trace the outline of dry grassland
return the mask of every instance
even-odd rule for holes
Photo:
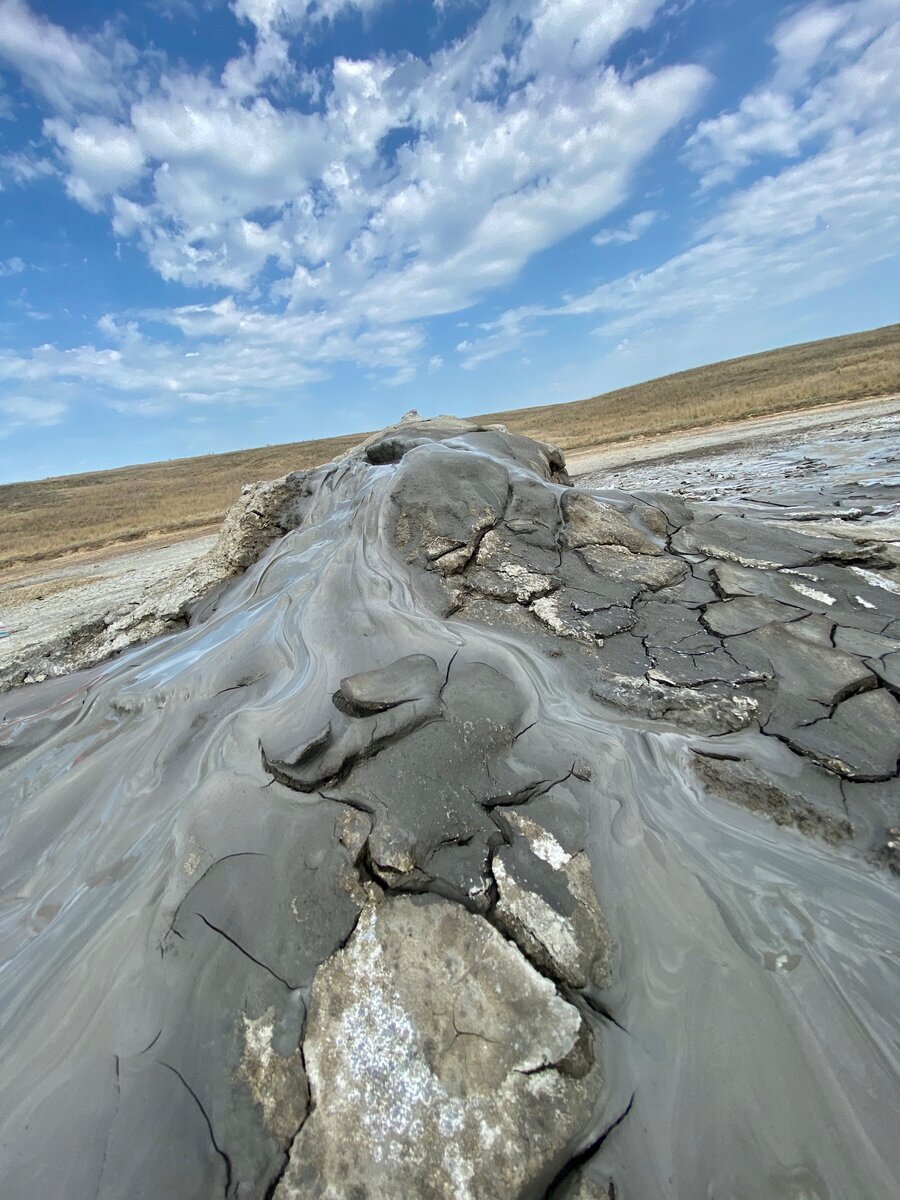
[[[219,523],[245,483],[278,477],[290,471],[320,465],[360,441],[358,434],[342,437],[198,457],[0,486],[0,570],[18,563],[43,561],[68,552],[98,549],[109,545],[171,535],[192,536]]]
[[[864,333],[799,345],[702,367],[581,401],[488,414],[488,419],[504,422],[512,431],[553,442],[566,451],[582,450],[650,435],[696,429],[749,417],[900,393],[900,324]],[[64,553],[161,536],[187,536],[217,524],[244,484],[327,462],[359,441],[361,434],[0,486],[0,569],[54,558]]]
[[[503,422],[518,433],[551,441],[566,451],[583,450],[632,439],[722,424],[747,418],[898,393],[900,389],[900,324],[862,333],[794,346],[698,368],[580,401],[491,414],[490,419]]]

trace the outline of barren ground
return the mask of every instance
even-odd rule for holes
[[[99,553],[62,559],[58,565],[28,572],[24,569],[0,588],[0,634],[6,634],[0,640],[0,667],[29,650],[89,621],[107,616],[114,617],[139,603],[148,587],[199,558],[216,542],[216,533],[201,537],[103,556]]]
[[[156,582],[125,615],[89,622],[0,676],[1,1006],[8,1035],[0,1041],[0,1175],[4,1200],[339,1196],[459,1198],[729,1198],[886,1200],[900,1195],[896,1127],[900,1050],[890,1031],[900,983],[896,885],[900,876],[900,478],[896,469],[900,411],[874,407],[801,428],[770,425],[662,448],[567,482],[559,450],[463,419],[407,417],[337,462],[248,489],[227,516],[212,555],[177,568],[195,544],[154,551]],[[121,598],[146,580],[149,557],[62,564],[56,577],[16,582],[27,637],[38,614]]]
[[[795,500],[798,492],[854,483],[875,475],[884,483],[900,482],[900,395],[758,418],[683,433],[621,442],[597,451],[568,455],[569,469],[582,485],[635,491],[648,490],[671,492],[701,499],[784,494]],[[148,588],[201,557],[216,542],[214,532],[198,537],[153,543],[152,548],[107,550],[65,556],[52,565],[22,566],[7,575],[0,588],[0,636],[0,668],[38,645],[92,619],[115,616],[140,602]],[[897,513],[885,513],[885,536],[900,537]]]

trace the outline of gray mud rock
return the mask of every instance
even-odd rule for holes
[[[567,486],[571,484],[562,452],[555,446],[526,437],[509,433],[505,426],[498,424],[483,424],[449,415],[423,419],[415,410],[411,410],[397,424],[372,435],[345,454],[344,459],[361,455],[374,465],[397,464],[406,453],[418,447],[460,437],[465,439],[463,445],[524,465],[546,480]]]
[[[789,505],[764,514],[680,501],[658,495],[570,490],[556,494],[511,465],[489,485],[489,496],[466,484],[464,496],[447,498],[416,469],[393,493],[398,541],[443,581],[447,613],[557,645],[547,651],[592,670],[587,686],[591,697],[634,718],[668,722],[717,737],[758,728],[760,737],[778,739],[796,755],[846,781],[883,782],[897,779],[897,727],[894,696],[900,659],[900,596],[890,574],[894,545],[855,528],[821,531],[811,513],[801,529],[789,521]],[[462,463],[466,480],[477,474],[469,461]],[[484,479],[490,482],[497,460],[491,459]],[[787,809],[802,820],[801,810],[791,801]]]
[[[323,480],[322,472],[293,472],[273,481],[266,481],[246,485],[242,490],[241,496],[225,514],[218,542],[213,553],[224,569],[229,567],[233,572],[244,569],[258,560],[262,553],[274,540],[300,525],[307,507],[306,503]]]
[[[791,622],[807,616],[805,609],[784,604],[765,596],[739,596],[729,600],[710,604],[703,611],[703,623],[713,632],[722,636],[730,636],[749,633],[776,622]]]
[[[802,753],[808,754],[827,768],[850,780],[874,781],[896,778],[900,761],[900,703],[884,688],[853,696],[836,705],[832,713],[793,730],[786,740]]]
[[[300,792],[311,793],[344,777],[357,765],[386,747],[437,718],[440,714],[442,677],[434,660],[425,655],[412,655],[398,660],[390,666],[345,678],[332,698],[335,711],[332,719],[301,746],[292,761],[280,761],[262,752],[263,765],[279,782]]]
[[[590,985],[608,987],[611,940],[594,888],[589,860],[584,852],[571,853],[548,831],[523,812],[506,810],[505,823],[514,833],[513,841],[495,854],[491,865],[498,892],[494,919],[499,926],[540,969],[578,990]]]
[[[819,536],[792,529],[786,529],[747,520],[740,514],[732,515],[726,512],[706,521],[680,529],[671,542],[677,553],[694,554],[737,563],[745,567],[771,569],[805,567],[826,558],[852,558],[859,552],[847,539]]]
[[[465,1195],[473,1200],[525,1197],[548,1183],[591,1118],[599,1083],[591,1034],[580,1014],[486,920],[444,900],[374,899],[364,910],[348,945],[321,966],[313,987],[305,1047],[313,1110],[291,1148],[289,1165],[275,1192],[275,1200],[368,1200],[444,1200]]]
[[[398,510],[395,539],[409,561],[424,566],[434,565],[441,574],[454,574],[472,559],[484,534],[498,524],[509,495],[509,478],[505,469],[493,460],[462,454],[438,445],[425,453],[410,453],[391,497]]]
[[[713,734],[734,732],[745,728],[755,720],[758,714],[758,703],[752,696],[720,694],[709,690],[670,684],[638,676],[605,673],[590,687],[590,694],[597,700],[616,706],[633,715],[675,722],[695,731]]]
[[[783,683],[783,690],[790,695],[826,705],[832,705],[849,696],[877,685],[874,674],[855,656],[823,645],[812,650],[808,641],[797,633],[797,625],[774,622],[752,632],[731,638],[728,649],[743,661],[766,672]]]
[[[815,804],[807,797],[776,783],[750,759],[730,758],[706,752],[694,751],[693,770],[706,787],[715,794],[769,818],[779,825],[793,827],[805,834],[821,836],[834,846],[853,838],[854,828],[843,812],[829,811]]]
[[[656,511],[631,501],[617,503],[596,498],[584,493],[574,491],[563,497],[562,506],[565,523],[565,543],[572,548],[591,546],[610,546],[621,547],[635,554],[656,555],[662,553],[662,536],[666,525],[660,525]],[[649,527],[648,520],[656,526],[655,531]]]
[[[357,846],[357,857],[367,871],[386,887],[409,890],[434,890],[482,910],[489,906],[492,892],[491,855],[503,836],[492,810],[525,800],[566,776],[572,765],[550,747],[536,765],[516,747],[516,735],[525,724],[521,698],[511,680],[486,664],[450,661],[442,672],[427,656],[411,656],[379,669],[344,679],[333,699],[335,714],[327,726],[302,746],[294,762],[277,761],[263,752],[263,765],[279,783],[302,793],[316,792],[370,818],[368,833]]]

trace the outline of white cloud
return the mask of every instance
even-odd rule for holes
[[[138,237],[154,269],[166,279],[250,291],[267,264],[276,263],[279,275],[271,296],[300,309],[312,301],[382,313],[387,323],[452,311],[514,277],[530,256],[601,216],[625,199],[632,171],[659,139],[695,106],[708,78],[698,67],[669,68],[630,82],[602,67],[603,55],[628,28],[649,23],[660,0],[618,0],[599,9],[583,0],[535,0],[519,6],[496,0],[466,37],[425,60],[335,60],[327,73],[322,110],[287,108],[247,90],[286,65],[286,44],[278,31],[303,21],[374,10],[375,3],[306,3],[302,0],[238,0],[235,14],[253,23],[259,35],[253,51],[229,64],[220,83],[196,74],[166,75],[131,104],[128,122],[95,116],[44,123],[63,157],[69,194],[89,209],[109,208],[117,237]],[[260,46],[279,44],[267,66],[257,62]],[[383,139],[400,136],[396,151],[386,159]]]
[[[776,53],[775,70],[769,83],[744,97],[738,109],[702,122],[687,143],[685,157],[707,188],[734,179],[738,172],[767,155],[796,159],[820,139],[830,136],[839,128],[873,123],[897,112],[896,64],[900,57],[900,25],[896,0],[853,0],[835,7],[812,4],[794,14],[776,28],[772,40]]]
[[[20,273],[25,270],[25,263],[19,256],[14,256],[0,261],[0,278],[12,276]]]
[[[844,283],[900,251],[900,138],[900,96],[892,82],[900,45],[900,21],[881,28],[875,17],[886,15],[887,5],[862,0],[833,10],[812,4],[776,30],[774,42],[798,55],[792,77],[806,80],[805,90],[792,98],[778,90],[784,64],[777,61],[772,81],[746,98],[738,111],[703,123],[688,143],[693,165],[708,176],[752,162],[762,153],[789,160],[782,168],[732,192],[684,250],[653,269],[634,271],[561,304],[511,310],[462,347],[469,366],[509,350],[535,331],[535,322],[559,317],[601,315],[604,321],[596,332],[612,338],[658,330],[666,323],[698,335],[700,329],[801,300]],[[812,127],[818,135],[818,149],[798,158]]]
[[[246,290],[271,256],[284,257],[289,251],[280,230],[289,206],[306,193],[328,168],[333,150],[323,116],[277,109],[265,96],[245,101],[202,78],[183,76],[167,80],[163,88],[132,106],[130,135],[136,148],[125,164],[132,168],[144,155],[152,167],[152,200],[140,204],[118,191],[112,198],[115,232],[123,238],[137,233],[152,265],[163,278]]]
[[[623,227],[612,229],[604,229],[592,237],[591,242],[598,246],[610,244],[626,244],[637,240],[658,218],[659,214],[653,210],[646,210],[637,213],[630,218]]]
[[[844,27],[849,17],[848,6],[832,7],[821,4],[813,4],[799,10],[780,24],[774,32],[771,41],[776,51],[779,80],[786,85],[796,85],[805,81],[814,67],[820,62],[829,45]]]
[[[478,328],[483,332],[473,339],[468,338],[461,341],[456,348],[461,357],[464,369],[473,370],[484,362],[503,355],[519,347],[525,339],[540,336],[544,331],[533,326],[533,318],[546,315],[545,310],[537,306],[530,306],[504,312],[496,321],[481,324]]]
[[[136,133],[127,126],[100,116],[83,117],[75,128],[61,118],[48,119],[44,124],[44,133],[52,137],[65,155],[67,172],[66,187],[70,196],[87,208],[97,211],[101,206],[101,198],[136,182],[143,172],[144,153]]]
[[[595,0],[540,0],[528,14],[532,23],[532,30],[524,45],[520,60],[522,74],[551,71],[560,74],[574,70],[580,72],[590,70],[629,29],[647,27],[660,7],[660,0],[604,0],[603,4]]]
[[[900,190],[900,149],[893,134],[880,130],[857,135],[773,176],[768,176],[730,198],[720,213],[703,228],[697,243],[652,271],[634,272],[573,301],[559,311],[571,314],[608,313],[602,332],[609,337],[663,320],[693,321],[714,311],[716,317],[761,305],[793,302],[845,282],[868,266],[896,254],[900,243],[900,216],[895,199]]]
[[[266,34],[280,26],[288,26],[311,21],[316,22],[332,20],[348,12],[371,13],[384,4],[387,0],[233,0],[231,7],[238,18],[250,22],[260,34]]]
[[[23,427],[30,426],[46,427],[60,423],[67,411],[65,403],[19,395],[0,397],[0,438],[6,437]]]
[[[229,94],[239,100],[254,96],[268,82],[286,83],[290,80],[299,86],[298,91],[302,93],[302,76],[295,68],[290,57],[288,41],[275,31],[259,34],[255,44],[251,50],[244,48],[240,54],[226,64],[222,74],[222,85]]]
[[[26,301],[23,301],[20,306],[26,317],[31,320],[40,321],[52,320],[53,314],[48,312],[36,309]]]
[[[45,18],[34,14],[23,0],[0,0],[0,59],[14,67],[29,86],[42,95],[52,108],[64,112],[75,109],[116,107],[119,102],[119,90],[114,77],[135,61],[134,51],[124,43],[107,34],[100,37],[95,44],[76,37]]]
[[[44,122],[70,197],[93,211],[107,212],[116,238],[136,240],[161,278],[244,295],[154,315],[190,341],[190,360],[183,345],[155,339],[146,319],[100,327],[113,348],[39,349],[1,365],[12,377],[101,388],[144,407],[267,394],[319,378],[341,359],[384,373],[394,383],[407,382],[420,364],[421,320],[461,309],[515,278],[532,256],[625,203],[634,172],[663,136],[694,109],[709,80],[705,70],[687,64],[625,77],[604,65],[605,54],[628,29],[648,26],[662,0],[492,0],[465,36],[424,59],[376,55],[364,60],[337,59],[311,77],[290,60],[291,47],[330,19],[370,16],[379,0],[233,0],[233,13],[253,30],[253,43],[227,64],[220,79],[143,60],[106,30],[108,53],[31,13],[22,0],[0,0],[18,32],[0,49],[57,112]],[[500,328],[482,331],[501,340],[511,335]],[[631,228],[636,236],[647,217],[641,213]]]
[[[246,43],[216,76],[129,46],[110,28],[79,37],[31,12],[24,0],[0,0],[0,60],[16,69],[44,104],[43,138],[0,158],[0,172],[20,185],[57,175],[74,201],[108,218],[113,236],[140,246],[151,268],[165,280],[210,288],[206,303],[102,317],[91,345],[0,351],[5,429],[60,420],[81,398],[101,399],[124,413],[201,415],[231,405],[263,405],[295,398],[345,362],[380,383],[401,386],[444,365],[423,334],[426,318],[460,311],[514,281],[531,258],[582,229],[594,232],[595,246],[633,243],[659,218],[655,210],[634,212],[633,179],[659,142],[695,110],[710,77],[696,66],[608,68],[608,52],[629,29],[650,27],[664,0],[480,0],[467,34],[424,58],[380,54],[303,69],[303,50],[330,20],[367,21],[383,0],[231,0]],[[589,287],[582,295],[514,308],[487,322],[473,317],[457,350],[467,369],[514,350],[562,317],[588,318],[626,354],[644,354],[643,332],[711,328],[839,284],[892,252],[900,235],[895,198],[900,186],[896,0],[856,0],[800,7],[774,28],[770,76],[732,109],[701,123],[685,148],[686,161],[706,189],[749,173],[716,208],[704,197],[705,221],[667,262]],[[599,274],[607,255],[590,255]],[[19,270],[9,258],[0,274]]]
[[[118,410],[154,415],[208,405],[269,403],[289,390],[295,399],[302,387],[325,378],[336,363],[349,361],[364,369],[381,371],[386,382],[402,382],[420,355],[425,337],[417,327],[367,329],[349,325],[341,315],[320,313],[274,315],[238,306],[231,297],[214,303],[151,311],[136,319],[123,319],[107,313],[97,324],[107,346],[83,345],[66,351],[45,343],[26,354],[0,349],[0,387],[6,386],[15,394],[25,391],[58,397],[103,395]],[[174,335],[171,340],[150,335],[149,326],[168,326]]]
[[[27,149],[0,155],[0,178],[4,175],[18,185],[26,185],[41,179],[51,177],[57,173],[57,169],[49,158],[42,157]]]

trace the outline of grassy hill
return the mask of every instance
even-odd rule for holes
[[[566,451],[582,450],[645,436],[692,429],[781,412],[900,393],[900,323],[867,332],[801,344],[692,369],[580,401],[491,414],[490,419],[505,422],[515,432],[552,441]]]
[[[579,401],[487,414],[488,419],[504,422],[512,431],[557,443],[564,451],[584,450],[637,437],[702,427],[750,417],[900,392],[900,324],[876,330],[799,345],[713,364]],[[324,463],[358,442],[364,434],[344,436],[0,486],[0,568],[47,559],[75,549],[91,549],[147,537],[185,535],[218,522],[245,483]]]

